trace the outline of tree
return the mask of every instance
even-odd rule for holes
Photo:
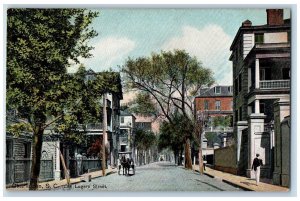
[[[134,140],[134,145],[138,150],[141,153],[145,152],[150,149],[153,145],[155,145],[157,141],[156,136],[152,131],[147,131],[142,129],[138,129],[135,133]]]
[[[175,161],[178,165],[182,164],[182,160],[181,159],[184,148],[185,136],[181,134],[184,133],[192,133],[194,128],[194,126],[193,122],[186,118],[181,114],[180,114],[176,112],[172,116],[172,122],[164,121],[161,126],[160,129],[160,133],[158,142],[158,146],[160,150],[164,149],[165,148],[170,148],[173,152],[175,157]]]
[[[51,124],[60,119],[63,115],[66,105],[76,105],[79,86],[70,86],[70,76],[66,72],[70,59],[78,63],[78,56],[87,58],[92,55],[88,52],[93,48],[87,45],[87,41],[98,34],[88,26],[96,16],[97,18],[98,13],[83,9],[9,9],[7,13],[7,109],[16,109],[22,118],[26,118],[32,129],[33,133],[32,160],[29,190],[36,190],[38,187],[38,180],[40,169],[40,163],[43,134],[45,129]]]
[[[134,59],[129,58],[124,66],[123,65],[122,71],[124,75],[126,86],[129,89],[134,89],[149,94],[158,106],[161,115],[165,118],[172,124],[172,114],[174,113],[175,109],[182,114],[184,118],[192,121],[195,117],[194,113],[193,97],[204,85],[208,86],[213,83],[212,72],[208,69],[204,68],[200,62],[194,57],[189,56],[189,54],[182,50],[176,50],[173,52],[165,52],[163,51],[159,54],[154,53],[149,57],[141,57]],[[191,133],[187,133],[183,133],[185,145],[185,160],[186,158],[185,167],[191,169],[192,169],[190,146]]]
[[[232,116],[218,116],[214,117],[212,121],[214,127],[215,125],[215,127],[219,126],[223,128],[229,127],[231,125],[232,121]]]

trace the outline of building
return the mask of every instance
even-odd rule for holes
[[[135,124],[135,119],[136,119],[134,115],[126,111],[121,111],[120,118],[120,128],[119,143],[118,148],[119,152],[123,152],[132,151],[134,154],[132,141],[134,132]]]
[[[118,152],[118,139],[120,132],[120,102],[123,98],[122,88],[120,74],[116,72],[105,72],[95,73],[93,70],[89,69],[86,74],[86,80],[93,80],[97,74],[101,74],[105,73],[110,74],[116,74],[117,76],[116,84],[119,86],[117,92],[111,93],[106,93],[107,118],[107,136],[106,141],[107,139],[106,145],[108,149],[109,155],[107,161],[108,165],[114,166],[117,164]],[[86,133],[87,137],[89,137],[91,143],[103,135],[103,126],[102,119],[98,119],[100,120],[96,122],[91,122],[82,126],[86,127],[82,131]],[[102,101],[102,97],[99,97],[99,101],[103,102]],[[85,149],[81,150],[77,150],[81,152],[86,150]]]
[[[280,124],[284,117],[289,115],[290,85],[290,70],[291,66],[290,51],[290,32],[291,28],[290,23],[290,19],[283,19],[283,9],[266,9],[267,23],[264,25],[252,25],[252,22],[248,20],[244,21],[238,31],[231,45],[230,49],[232,52],[230,59],[233,65],[233,88],[234,132],[237,143],[237,165],[239,170],[239,174],[245,174],[249,177],[254,177],[253,173],[251,170],[251,165],[256,153],[259,153],[264,162],[264,166],[261,169],[261,176],[271,178],[276,171],[276,165],[274,166],[275,159],[280,156],[280,151],[276,151],[276,143],[280,143],[279,139],[274,132],[274,127],[280,127]]]
[[[232,115],[233,113],[233,109],[232,107],[233,103],[233,99],[232,86],[218,86],[218,85],[213,87],[201,89],[200,91],[200,95],[196,96],[194,101],[195,107],[196,113],[203,112],[208,116],[210,117],[223,116]]]
[[[208,164],[213,165],[214,157],[214,149],[228,145],[226,143],[232,135],[232,124],[231,119],[228,125],[216,125],[214,119],[220,117],[232,119],[233,111],[232,106],[233,102],[232,89],[232,85],[215,85],[215,86],[204,88],[200,90],[200,94],[194,98],[194,107],[198,116],[203,115],[205,123],[204,131],[202,137],[202,154]],[[193,147],[192,152],[193,163],[196,164],[198,163],[198,150]],[[214,145],[218,144],[218,146]]]
[[[25,184],[29,181],[30,177],[30,170],[32,159],[32,133],[25,131],[20,132],[18,135],[14,135],[7,130],[6,133],[6,186],[13,186],[17,184]],[[55,172],[53,168],[54,164],[53,156],[45,157],[45,153],[42,151],[42,155],[40,167],[39,181],[44,181],[53,180]],[[6,113],[6,122],[7,126],[17,123],[23,123],[21,122],[27,123],[26,119],[21,119],[17,114],[17,110],[8,110]]]

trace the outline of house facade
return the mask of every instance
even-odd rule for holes
[[[120,132],[119,139],[118,150],[119,152],[123,152],[132,151],[134,154],[133,145],[133,137],[135,125],[135,119],[136,119],[134,115],[126,111],[121,111],[120,118]]]
[[[233,113],[233,107],[232,109],[233,101],[233,95],[232,86],[225,86],[221,85],[223,86],[216,86],[208,88],[201,89],[199,95],[195,97],[194,103],[195,105],[195,109],[197,113],[202,112],[206,113],[209,117],[223,116],[232,115]]]
[[[276,168],[275,162],[276,158],[276,142],[279,143],[279,138],[275,139],[274,126],[279,125],[285,116],[289,116],[290,84],[290,68],[291,70],[290,47],[290,19],[283,20],[283,9],[266,9],[267,20],[267,24],[263,25],[252,25],[251,21],[247,20],[243,22],[236,35],[230,48],[232,52],[230,59],[233,65],[233,109],[234,113],[233,117],[235,138],[237,143],[237,165],[239,170],[239,174],[245,174],[249,177],[254,177],[251,167],[252,162],[258,152],[264,161],[264,165],[261,169],[261,177],[272,178]],[[280,112],[285,106],[289,107],[284,109],[285,112]],[[275,111],[279,107],[278,112]]]

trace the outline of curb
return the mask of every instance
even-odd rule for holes
[[[232,185],[232,186],[240,188],[246,191],[254,191],[253,189],[245,187],[235,183],[228,180],[217,177],[216,177],[213,175],[206,172],[203,173],[203,174],[211,178],[220,179],[222,182]],[[193,171],[199,172],[199,170],[195,170]]]

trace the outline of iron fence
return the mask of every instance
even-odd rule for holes
[[[6,184],[11,184],[27,182],[30,180],[31,160],[32,159],[25,159],[27,158],[21,159],[7,158],[6,161]],[[39,181],[43,181],[52,180],[54,179],[53,168],[53,159],[49,159],[49,160],[42,159],[41,162],[40,166],[40,170]]]
[[[76,177],[85,173],[92,171],[99,170],[102,168],[101,164],[101,160],[99,159],[70,159],[69,162],[70,176],[72,177]]]

